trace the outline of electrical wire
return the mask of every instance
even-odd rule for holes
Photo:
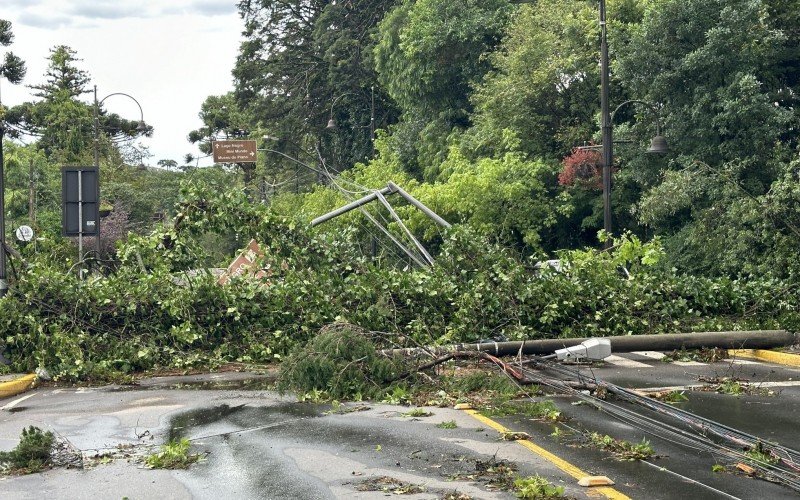
[[[797,474],[799,453],[793,449],[763,440],[757,437],[638,394],[632,391],[581,373],[568,367],[547,361],[539,361],[534,358],[533,364],[544,370],[555,372],[562,376],[574,377],[579,383],[590,384],[603,388],[627,402],[643,406],[660,415],[672,418],[683,424],[687,428],[681,428],[602,399],[580,392],[562,381],[554,382],[543,377],[520,363],[520,368],[525,376],[534,381],[575,397],[634,427],[663,439],[695,450],[704,451],[716,456],[721,456],[733,461],[746,461],[767,479],[779,482],[795,490],[800,492],[800,475]],[[764,444],[768,445],[768,451],[791,471],[774,464],[756,459],[741,449],[757,449]],[[722,439],[722,443],[711,439],[710,435]]]

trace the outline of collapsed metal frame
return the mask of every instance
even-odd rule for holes
[[[386,187],[378,190],[374,190],[370,193],[339,208],[312,220],[311,225],[313,227],[358,208],[359,209],[370,202],[377,200],[388,210],[394,220],[413,244],[421,256],[421,258],[402,243],[367,212],[362,210],[363,214],[385,234],[410,258],[421,267],[429,267],[434,265],[434,259],[417,238],[411,232],[385,197],[396,193],[422,212],[442,227],[448,228],[452,225],[393,182],[389,181]]]

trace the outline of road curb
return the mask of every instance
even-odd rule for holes
[[[748,358],[787,366],[800,367],[800,355],[796,354],[767,350],[753,349],[732,349],[728,351],[728,356],[736,358]]]
[[[546,450],[527,440],[516,440],[514,442],[526,448],[530,451],[553,464],[559,469],[578,480],[592,476],[576,466]],[[594,494],[589,496],[602,496],[611,500],[631,500],[628,496],[609,486],[592,486],[586,491]],[[477,411],[470,409],[464,409],[463,411],[482,423],[501,433],[511,432],[501,424],[481,414]]]
[[[34,387],[36,383],[37,378],[35,374],[26,374],[18,377],[12,380],[0,382],[0,399],[9,398],[24,392]]]

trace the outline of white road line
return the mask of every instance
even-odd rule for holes
[[[33,397],[37,393],[32,393],[27,395],[10,402],[0,408],[0,410],[4,410],[9,411],[15,407],[18,404],[24,401],[29,398]]]
[[[695,361],[674,361],[670,363],[679,366],[705,366],[708,364]]]
[[[657,360],[661,360],[662,359],[666,356],[664,353],[656,351],[636,351],[631,353],[634,354]]]
[[[740,359],[731,359],[730,362],[731,364],[750,365],[754,365],[763,364],[761,363],[756,361],[752,361]]]
[[[652,368],[652,366],[648,364],[632,360],[615,355],[611,355],[604,359],[605,362],[618,366],[629,368]]]

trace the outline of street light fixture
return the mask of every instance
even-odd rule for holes
[[[99,158],[99,109],[101,104],[110,97],[117,96],[124,96],[129,98],[138,106],[140,113],[140,118],[136,131],[143,132],[147,131],[147,126],[144,121],[142,108],[139,102],[133,97],[126,93],[116,92],[108,95],[98,101],[97,88],[95,84],[94,89],[94,167],[97,168],[97,199],[99,204],[100,198],[99,187],[100,181]],[[101,242],[101,224],[98,220],[97,225],[96,250],[98,258],[100,256]]]
[[[604,230],[609,235],[612,229],[611,206],[611,170],[613,159],[612,114],[609,107],[610,79],[609,56],[607,37],[606,0],[598,0],[599,6],[599,22],[601,30],[600,52],[601,74],[601,123],[603,160],[602,175],[603,204],[604,208]],[[664,153],[668,151],[665,138],[660,135],[660,125],[657,120],[657,135],[651,143],[649,153]],[[536,3],[536,0],[509,0],[512,4]],[[607,249],[611,247],[612,242],[608,238],[603,246]],[[629,102],[643,102],[641,101],[626,101],[616,109]],[[658,118],[657,109],[655,110]]]
[[[375,100],[374,85],[370,87],[370,121],[369,125],[370,131],[370,141],[374,143],[375,133]],[[347,92],[336,97],[333,101],[331,105],[329,120],[325,129],[333,129],[337,128],[337,124],[333,116],[334,106],[337,101],[342,97],[353,94],[352,92]],[[364,129],[365,127],[359,127]]]

